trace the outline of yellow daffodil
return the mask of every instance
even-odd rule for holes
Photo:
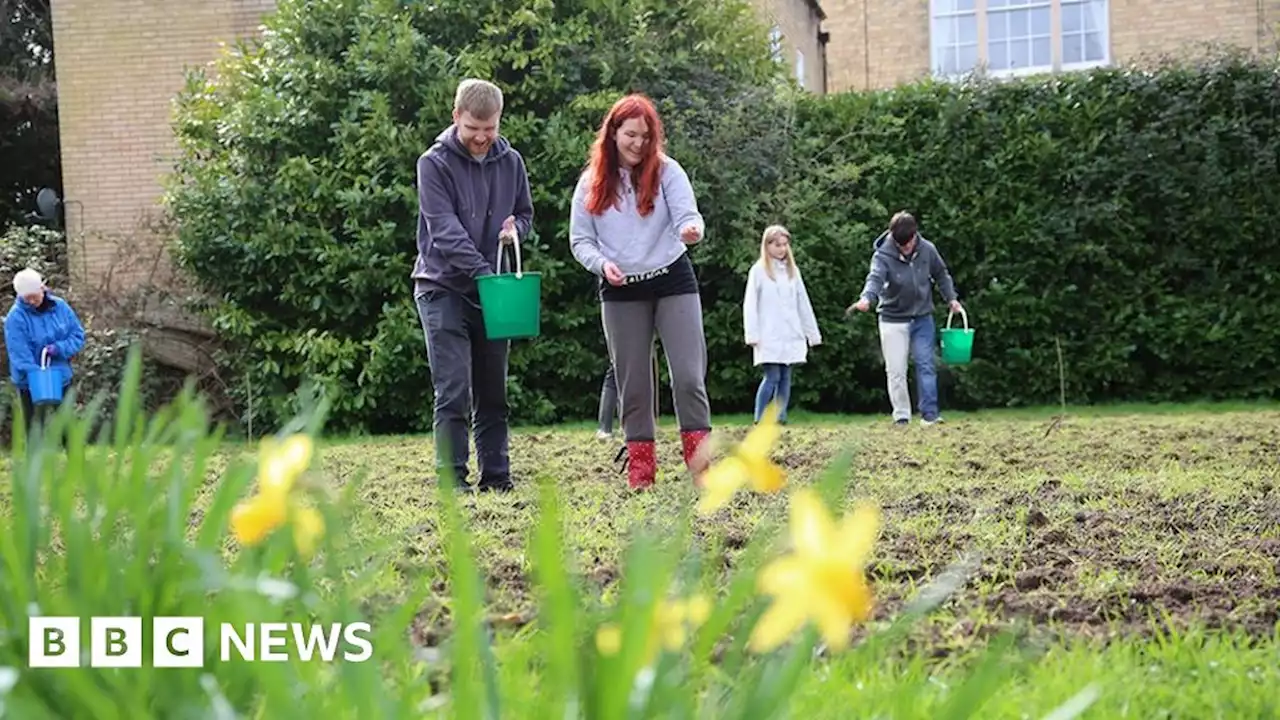
[[[878,510],[868,505],[860,506],[837,527],[819,497],[810,488],[796,492],[791,505],[790,529],[792,552],[772,562],[762,571],[759,584],[761,592],[773,597],[773,603],[754,628],[749,643],[753,651],[766,652],[778,646],[811,619],[816,623],[828,647],[836,651],[847,648],[851,626],[868,618],[874,603],[863,570],[878,531],[880,519]]]
[[[698,594],[685,600],[659,604],[659,611],[655,620],[655,629],[661,640],[662,646],[672,652],[679,650],[686,643],[689,631],[695,630],[705,622],[710,613],[710,602],[704,595]]]
[[[724,506],[741,487],[749,484],[756,492],[773,493],[781,489],[785,482],[785,471],[770,460],[770,453],[781,435],[778,419],[779,406],[775,402],[770,404],[763,414],[759,423],[752,428],[740,445],[727,456],[710,467],[703,478],[703,492],[696,510],[703,515],[712,513]]]
[[[610,656],[616,655],[621,649],[622,642],[621,631],[616,625],[609,623],[601,626],[598,630],[596,636],[596,643],[598,651],[603,655]]]
[[[702,625],[710,615],[711,603],[704,595],[697,594],[688,599],[660,602],[655,606],[653,621],[646,643],[645,654],[646,665],[652,661],[661,648],[674,653],[681,649],[687,641],[688,634]],[[615,655],[622,649],[622,632],[615,624],[607,623],[599,628],[596,635],[597,648],[602,655],[610,656]]]
[[[240,503],[233,509],[230,520],[231,528],[238,542],[248,545],[257,545],[286,520],[287,506],[283,501],[269,496],[258,495]]]
[[[293,518],[293,534],[295,545],[301,555],[305,558],[310,558],[314,552],[319,538],[323,535],[324,526],[323,519],[319,512],[313,507],[299,507]]]
[[[265,438],[260,447],[258,481],[261,495],[287,495],[291,490],[297,478],[309,467],[313,451],[313,445],[309,436],[298,434],[287,437],[283,442],[278,442],[273,438]]]
[[[310,557],[324,529],[323,519],[314,508],[302,506],[290,497],[297,479],[309,467],[313,452],[312,440],[306,435],[293,435],[280,442],[270,437],[262,442],[259,455],[258,493],[234,507],[230,520],[231,529],[238,542],[245,545],[257,545],[288,520],[292,520],[294,543],[303,557]]]

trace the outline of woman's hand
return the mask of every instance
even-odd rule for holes
[[[606,280],[612,285],[619,288],[625,281],[625,277],[617,265],[611,261],[606,261],[602,268]]]
[[[681,229],[680,234],[682,241],[686,244],[693,244],[697,242],[701,239],[701,230],[695,225],[688,225]]]

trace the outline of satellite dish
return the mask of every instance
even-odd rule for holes
[[[56,221],[58,217],[58,211],[62,203],[56,191],[50,188],[46,187],[40,190],[36,198],[36,203],[39,216],[46,221]]]

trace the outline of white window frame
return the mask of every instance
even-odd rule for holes
[[[1084,60],[1074,63],[1064,63],[1063,43],[1064,35],[1061,9],[1064,3],[1073,5],[1082,4],[1086,5],[1086,13],[1088,3],[1080,3],[1075,0],[1054,0],[1055,9],[1053,30],[1054,38],[1054,59],[1062,71],[1082,70],[1109,65],[1112,59],[1111,48],[1111,0],[1101,0],[1104,4],[1103,14],[1105,19],[1101,27],[1094,30],[1101,35],[1102,51],[1102,60]],[[1079,34],[1083,36],[1089,34],[1087,28]]]
[[[798,83],[801,88],[806,88],[806,76],[805,57],[803,52],[797,48],[795,52],[795,59],[794,74]]]
[[[942,59],[940,51],[944,49],[939,43],[936,31],[939,23],[943,22],[950,23],[958,18],[973,16],[976,24],[981,13],[976,4],[982,0],[975,0],[975,9],[946,12],[942,12],[940,0],[930,0],[929,5],[930,43],[930,73],[940,77],[950,77],[941,71]],[[979,64],[983,56],[983,28],[977,27],[974,41]],[[945,49],[957,47],[962,43],[954,43],[946,45]]]
[[[1016,10],[1025,5],[1050,5],[1050,63],[1046,65],[1034,65],[1026,67],[994,70],[988,67],[990,37],[989,22],[991,15],[1007,12],[1005,8],[989,8],[988,0],[973,0],[974,9],[943,13],[944,0],[930,0],[930,74],[935,78],[959,80],[973,73],[998,78],[1011,78],[1024,76],[1081,70],[1110,65],[1112,61],[1111,42],[1111,0],[1101,0],[1104,20],[1100,27],[1071,34],[1075,36],[1096,33],[1101,37],[1103,58],[1096,60],[1087,60],[1071,63],[1064,62],[1063,43],[1063,5],[1081,4],[1079,0],[1022,0]],[[953,17],[970,15],[975,18],[977,29],[977,55],[975,67],[961,70],[954,74],[942,73],[942,52],[959,44],[954,42],[944,47],[939,44],[939,23],[951,22]],[[945,5],[949,8],[955,0],[946,0]]]

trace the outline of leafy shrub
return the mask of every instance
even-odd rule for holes
[[[764,30],[743,0],[630,0],[609,4],[532,0],[519,4],[458,0],[424,3],[289,0],[280,4],[259,46],[245,47],[218,63],[217,81],[194,74],[178,102],[176,130],[182,153],[167,199],[178,225],[174,255],[206,292],[212,323],[229,345],[230,376],[247,378],[266,423],[292,414],[291,391],[314,379],[329,392],[334,428],[385,431],[429,428],[431,416],[430,380],[409,278],[416,246],[415,161],[450,120],[454,87],[467,74],[493,78],[508,91],[502,129],[527,159],[536,206],[535,231],[525,248],[529,264],[544,274],[547,342],[520,345],[511,360],[513,410],[518,417],[551,420],[564,415],[566,403],[585,410],[587,403],[568,390],[565,370],[594,378],[607,367],[593,284],[567,251],[567,203],[595,127],[618,92],[634,88],[653,93],[677,124],[682,113],[701,119],[714,98],[733,97],[770,83],[779,71],[769,58]]]
[[[949,263],[977,334],[974,364],[952,370],[951,404],[973,407],[1057,402],[1059,390],[1055,338],[1062,342],[1069,402],[1157,401],[1280,396],[1280,379],[1249,370],[1267,366],[1280,338],[1280,291],[1274,283],[1280,256],[1280,63],[1227,52],[1192,62],[1171,61],[1149,69],[1118,67],[1017,82],[925,83],[867,96],[846,95],[803,103],[800,128],[826,166],[866,168],[856,188],[834,192],[833,197],[867,196],[887,211],[906,207],[917,213],[924,234],[937,242]],[[836,405],[868,405],[871,398],[850,385],[849,367],[836,358],[853,350],[840,336],[799,385]],[[860,288],[866,250],[839,264],[853,278],[822,290],[815,303],[829,325]],[[883,376],[863,372],[865,386],[879,396]],[[832,235],[804,232],[816,246],[832,242]],[[884,228],[886,213],[867,223]]]
[[[536,210],[535,233],[525,255],[544,277],[544,338],[515,344],[511,362],[511,396],[516,420],[542,422],[592,415],[606,359],[593,280],[572,259],[566,241],[570,194],[593,130],[607,105],[626,89],[647,90],[659,101],[671,130],[671,151],[688,169],[708,220],[707,239],[693,250],[702,285],[710,364],[708,385],[716,411],[749,410],[758,378],[741,338],[741,292],[765,225],[788,224],[826,340],[796,379],[794,402],[818,410],[883,410],[887,402],[874,318],[842,315],[861,289],[873,239],[896,209],[911,209],[947,259],[977,335],[972,365],[942,368],[943,403],[953,408],[1058,402],[1058,346],[1062,348],[1069,402],[1277,396],[1280,380],[1253,371],[1269,364],[1280,326],[1273,277],[1280,264],[1280,146],[1277,63],[1228,54],[1147,69],[1120,67],[1014,81],[924,82],[883,92],[815,97],[783,91],[775,82],[763,33],[740,2],[549,3],[531,0],[515,10],[497,2],[376,3],[330,0],[318,3],[283,2],[261,45],[223,59],[216,82],[195,75],[180,99],[177,128],[183,154],[168,199],[180,229],[176,254],[210,297],[209,314],[229,345],[230,374],[250,380],[266,422],[293,414],[290,397],[305,382],[317,380],[334,402],[334,429],[391,432],[427,430],[431,421],[430,380],[408,276],[415,250],[414,161],[448,120],[452,89],[464,74],[492,77],[509,90],[503,129],[528,160]]]
[[[68,252],[65,234],[37,225],[16,225],[7,229],[0,237],[0,276],[4,281],[8,292],[12,292],[10,282],[16,272],[29,267],[41,273],[48,285],[56,289],[67,287],[68,275]]]

